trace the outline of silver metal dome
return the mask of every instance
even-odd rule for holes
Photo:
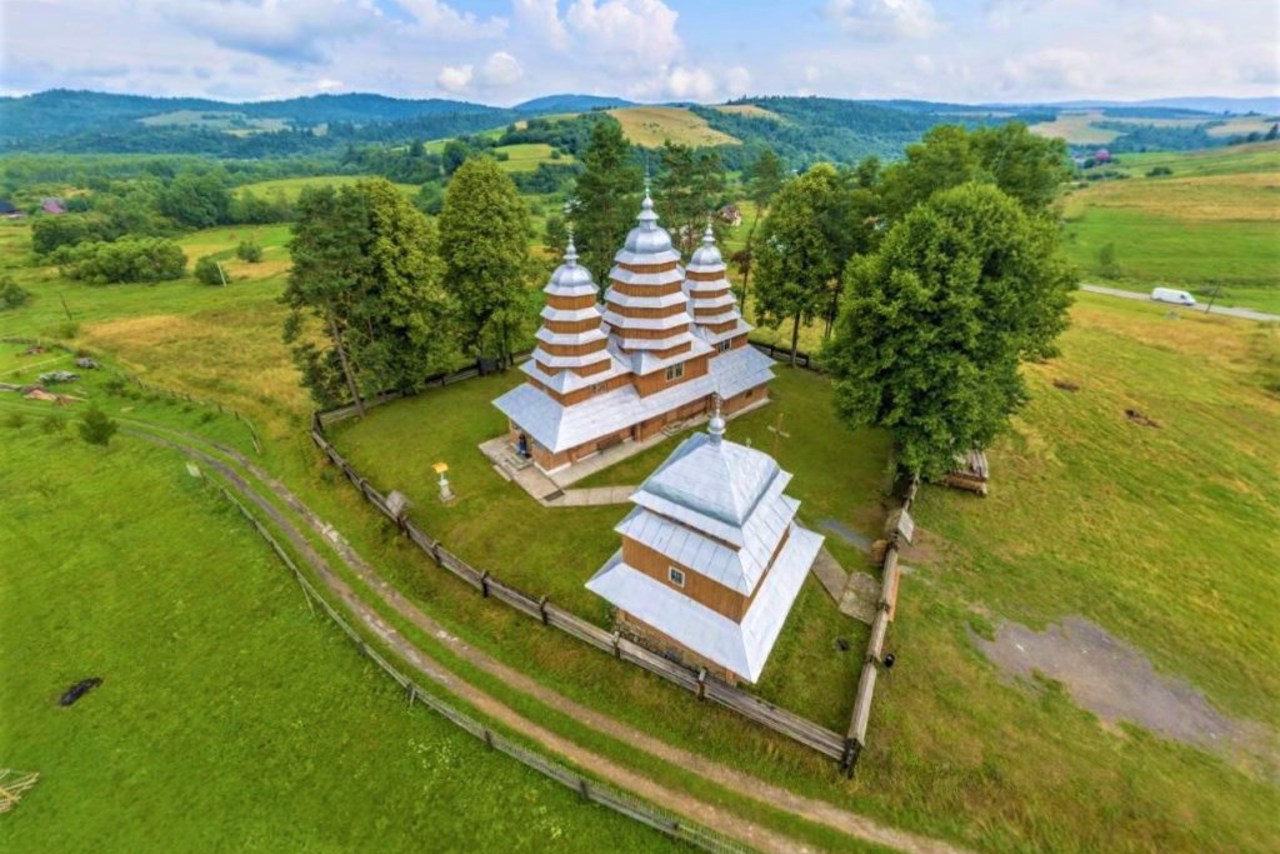
[[[585,285],[595,287],[589,269],[577,264],[578,256],[572,237],[570,237],[564,257],[564,263],[556,268],[550,279],[550,287],[559,288],[581,286]]]
[[[702,246],[695,250],[690,260],[690,266],[703,266],[718,265],[723,263],[721,252],[715,244],[714,232],[709,222],[702,238]]]
[[[629,232],[625,242],[625,249],[636,254],[647,254],[671,251],[672,243],[669,233],[656,224],[659,218],[654,209],[653,202],[646,188],[641,211],[636,218],[639,224]]]

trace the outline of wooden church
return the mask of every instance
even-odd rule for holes
[[[545,472],[553,472],[623,441],[648,439],[668,425],[709,412],[717,395],[728,413],[767,399],[773,361],[747,344],[750,327],[741,316],[725,275],[727,270],[710,228],[685,269],[668,233],[660,225],[647,189],[639,216],[615,260],[602,306],[598,301],[599,290],[586,268],[580,265],[571,239],[562,263],[544,288],[547,298],[533,356],[521,366],[527,381],[493,401],[509,420],[509,440]]]
[[[622,535],[622,546],[585,585],[614,606],[617,629],[644,645],[691,666],[700,666],[731,683],[758,681],[787,616],[824,540],[795,522],[799,502],[783,493],[792,478],[766,453],[724,439],[725,423],[717,408],[706,431],[684,441],[630,498],[635,506],[615,529]]]

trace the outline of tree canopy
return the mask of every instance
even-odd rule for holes
[[[576,199],[571,215],[582,263],[591,271],[598,281],[605,278],[611,266],[613,256],[625,237],[638,210],[637,195],[642,185],[641,171],[632,161],[631,148],[622,133],[621,124],[609,117],[601,117],[591,128],[590,140],[581,157],[585,168],[576,181]]]
[[[849,196],[841,176],[831,164],[818,164],[799,177],[785,184],[776,196],[753,252],[753,268],[756,272],[756,312],[761,321],[775,327],[785,320],[792,320],[792,362],[801,325],[815,317],[828,300],[831,290],[852,250]]]
[[[1057,255],[1058,237],[1054,223],[1028,214],[1017,201],[994,185],[973,182],[940,192],[910,211],[888,232],[877,252],[854,259],[847,270],[845,299],[834,338],[825,355],[835,377],[837,412],[850,427],[880,426],[893,433],[902,468],[929,477],[950,469],[957,454],[988,446],[1028,396],[1018,367],[1022,361],[1054,354],[1056,337],[1064,329],[1076,272]]]
[[[443,283],[456,304],[462,339],[471,342],[478,355],[496,355],[505,362],[511,359],[514,339],[527,319],[527,284],[533,271],[529,243],[532,232],[528,208],[512,181],[490,157],[478,157],[468,160],[457,170],[448,186],[438,223],[444,268]]]
[[[445,368],[454,352],[435,229],[386,179],[371,179],[337,189],[331,186],[304,190],[297,203],[298,218],[290,245],[294,265],[281,300],[292,309],[284,327],[284,341],[293,345],[293,355],[316,402],[330,406],[349,395],[360,408],[366,395],[391,388],[417,388],[423,380]],[[309,333],[306,318],[319,320],[318,336]]]

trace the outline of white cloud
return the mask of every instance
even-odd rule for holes
[[[602,64],[619,71],[632,71],[669,65],[678,57],[683,46],[675,28],[679,14],[660,0],[606,0],[598,5],[594,0],[576,0],[567,10],[564,21],[573,34],[572,53],[583,52]]]
[[[704,68],[688,68],[677,66],[669,71],[665,80],[665,90],[672,97],[678,100],[687,100],[704,101],[712,99],[718,90],[718,84],[714,76]]]
[[[1046,93],[1081,92],[1096,89],[1101,81],[1101,70],[1107,67],[1099,58],[1080,50],[1061,48],[1050,48],[1019,57],[1006,60],[1002,66],[1003,75],[1002,86],[1014,91],[1033,91]]]
[[[569,45],[569,34],[558,13],[558,0],[513,0],[513,7],[517,23],[544,43],[556,50],[565,50]]]
[[[830,0],[823,9],[823,16],[837,24],[842,30],[859,39],[870,41],[892,41],[902,39],[920,39],[933,35],[942,27],[929,0]]]
[[[483,90],[500,89],[518,82],[524,75],[523,69],[515,57],[504,51],[499,51],[490,55],[478,69],[470,64],[447,66],[441,69],[436,78],[436,83],[441,89],[456,95],[464,94],[473,89]]]
[[[730,97],[746,95],[751,85],[752,78],[748,69],[742,66],[736,66],[728,68],[724,75],[723,88]]]
[[[364,3],[347,0],[264,0],[260,3],[249,0],[194,0],[184,4],[166,4],[160,7],[169,18],[191,34],[206,38],[222,48],[263,56],[284,63],[323,63],[327,58],[326,47],[336,41],[354,37],[368,30],[377,18]]]
[[[436,82],[439,87],[449,93],[460,94],[466,91],[469,86],[473,76],[473,65],[463,65],[461,66],[446,66],[437,74]]]
[[[523,77],[524,71],[515,57],[504,51],[499,51],[490,55],[476,75],[478,84],[483,87],[505,87],[515,83]]]
[[[501,37],[506,31],[509,22],[503,17],[494,17],[484,20],[469,12],[461,12],[440,0],[395,0],[416,19],[417,28],[421,33],[445,40],[467,40]]]

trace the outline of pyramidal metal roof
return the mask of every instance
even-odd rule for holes
[[[640,487],[638,492],[657,496],[696,513],[737,528],[742,527],[781,470],[777,463],[765,453],[700,431],[686,440]]]

